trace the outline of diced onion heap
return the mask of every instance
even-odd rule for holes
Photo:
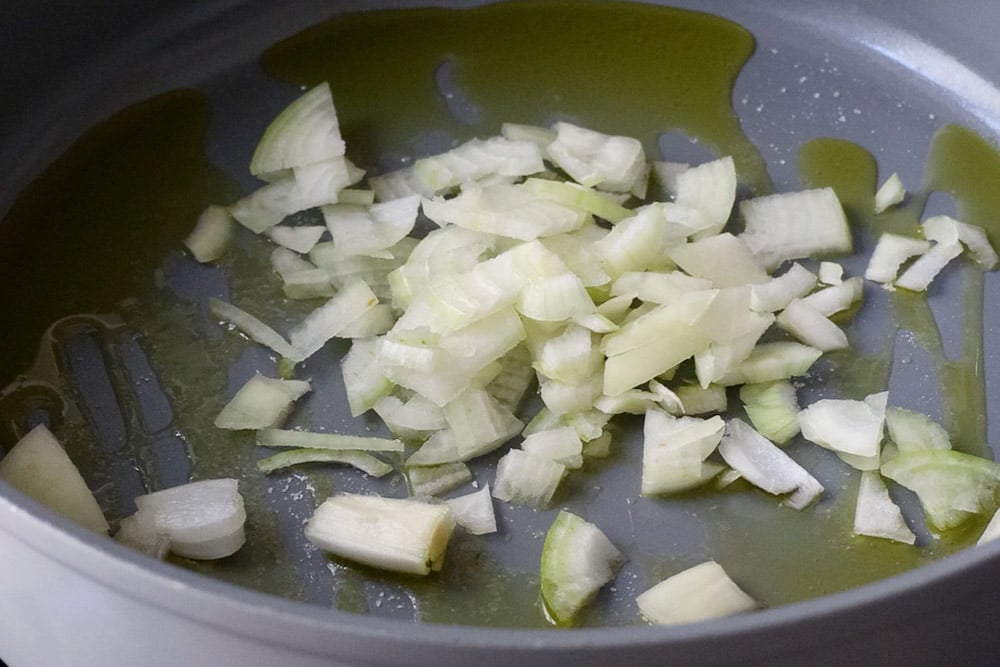
[[[854,242],[844,211],[831,187],[736,201],[737,175],[730,156],[695,166],[656,163],[651,169],[673,195],[670,201],[644,201],[651,168],[640,141],[559,122],[548,128],[505,123],[501,136],[469,141],[395,172],[368,177],[347,159],[329,89],[324,83],[295,101],[266,129],[250,168],[268,184],[228,208],[231,218],[277,244],[271,260],[288,297],[325,300],[284,336],[234,305],[213,301],[212,311],[282,357],[286,371],[318,352],[334,337],[352,339],[341,368],[352,415],[375,411],[398,440],[388,441],[279,430],[293,403],[311,388],[306,380],[253,377],[218,417],[222,429],[262,429],[258,444],[290,449],[261,462],[264,472],[310,460],[349,463],[375,475],[389,472],[379,453],[405,447],[404,471],[413,497],[448,493],[473,479],[466,462],[515,442],[499,459],[493,485],[446,503],[341,495],[325,500],[305,530],[310,540],[335,554],[374,566],[422,575],[440,568],[455,520],[475,535],[496,530],[492,498],[545,509],[558,494],[562,479],[614,445],[609,421],[618,413],[644,414],[641,490],[645,497],[684,491],[723,476],[726,482],[741,478],[801,511],[825,491],[815,478],[778,447],[800,433],[864,472],[854,532],[906,542],[914,541],[877,471],[917,491],[933,528],[948,529],[970,514],[991,512],[1000,478],[995,464],[942,449],[940,432],[931,432],[926,449],[916,444],[912,417],[887,406],[886,392],[858,400],[826,399],[800,410],[794,385],[825,352],[849,348],[843,315],[863,298],[863,278],[845,276],[842,265],[816,258],[851,254]],[[542,594],[555,622],[567,623],[617,571],[622,557],[598,528],[564,511],[550,528],[542,558]],[[923,222],[920,238],[882,235],[865,278],[920,291],[963,249],[986,270],[998,263],[982,229],[940,216]],[[757,605],[711,561],[669,579],[638,598],[643,615],[655,623],[685,622],[751,609]],[[228,236],[225,217],[214,207],[204,215],[188,243],[199,262],[215,258]],[[293,212],[319,208],[326,226],[292,226],[284,219]],[[879,211],[900,201],[905,194],[896,177],[878,192]],[[736,386],[752,425],[733,415],[725,389]],[[520,404],[536,384],[543,408],[525,420]],[[735,205],[743,232],[727,232]],[[881,448],[885,424],[897,447]]]

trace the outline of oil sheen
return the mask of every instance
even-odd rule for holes
[[[7,446],[42,414],[51,417],[85,462],[80,466],[121,518],[129,504],[115,489],[116,469],[131,468],[139,486],[152,490],[166,483],[147,442],[168,436],[180,439],[193,477],[239,476],[248,505],[248,545],[236,557],[215,563],[183,565],[241,585],[351,611],[445,623],[545,627],[538,605],[536,570],[502,564],[490,555],[490,543],[505,536],[455,540],[445,571],[426,580],[389,576],[335,561],[304,561],[295,553],[305,545],[276,519],[276,494],[295,494],[304,520],[313,502],[354,483],[315,467],[275,481],[256,474],[253,436],[218,432],[211,425],[242,364],[272,365],[273,358],[246,358],[246,341],[207,320],[203,294],[229,299],[271,323],[296,319],[308,305],[286,303],[268,273],[267,246],[247,234],[217,266],[193,267],[178,244],[206,204],[232,201],[239,194],[231,179],[208,163],[204,146],[211,108],[203,95],[182,89],[126,109],[85,134],[23,193],[0,226],[0,265],[18,281],[0,284],[0,308],[17,316],[1,355],[0,446]],[[269,48],[260,63],[269,76],[304,86],[330,81],[350,157],[368,170],[392,169],[436,142],[496,134],[504,121],[543,124],[564,118],[605,132],[636,136],[654,156],[659,134],[680,130],[718,154],[734,156],[743,192],[759,195],[773,190],[765,163],[743,132],[732,104],[733,84],[755,47],[751,33],[729,21],[695,12],[644,5],[556,0],[507,3],[460,10],[435,8],[344,14]],[[704,523],[706,553],[635,553],[633,570],[652,582],[709,556],[724,560],[732,576],[767,607],[849,589],[920,565],[969,544],[975,529],[915,548],[850,536],[856,478],[845,466],[842,488],[820,507],[797,513],[739,483],[723,493],[691,494],[678,500]],[[800,147],[803,187],[834,186],[863,245],[881,231],[906,233],[917,224],[930,191],[952,194],[963,220],[986,227],[995,246],[1000,240],[996,211],[1000,209],[1000,156],[994,146],[967,129],[948,125],[937,134],[928,153],[925,182],[903,206],[878,216],[871,209],[877,174],[875,159],[861,147],[838,139],[817,140]],[[943,391],[945,422],[960,449],[986,455],[982,327],[983,278],[977,271],[963,270],[964,324],[959,356],[947,357],[933,314],[921,295],[892,295],[884,339],[908,330],[933,359],[939,384],[963,391]],[[111,456],[86,438],[95,432],[95,412],[75,384],[70,346],[51,323],[65,319],[89,342],[95,363],[103,364],[125,443]],[[856,397],[884,389],[890,379],[894,349],[890,343],[858,355],[832,356],[825,374],[840,395]],[[170,417],[154,424],[145,415],[123,356],[131,341],[138,345]],[[568,488],[585,492],[620,467],[635,466],[635,458],[623,455]],[[637,623],[636,616],[613,616],[599,604],[583,619],[586,625]],[[114,313],[114,326],[105,318],[72,319],[80,313]]]

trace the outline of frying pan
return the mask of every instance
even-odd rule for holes
[[[742,616],[670,629],[629,625],[559,631],[413,622],[384,613],[355,614],[331,608],[326,564],[313,555],[297,565],[321,574],[295,582],[297,599],[288,599],[284,578],[252,589],[170,563],[152,561],[72,525],[11,488],[0,484],[0,656],[14,666],[63,664],[366,665],[637,664],[992,664],[1000,643],[1000,606],[994,588],[1000,577],[1000,545],[970,549],[879,582]],[[71,300],[80,310],[130,297],[127,290],[87,296],[117,282],[70,270],[46,281],[35,265],[49,258],[52,273],[86,265],[88,258],[108,259],[93,242],[100,230],[72,230],[74,212],[38,228],[12,228],[18,196],[91,127],[117,112],[171,90],[196,88],[211,102],[202,147],[215,170],[193,176],[231,194],[254,187],[244,170],[256,135],[297,90],[262,71],[258,63],[268,47],[338,13],[427,3],[317,2],[233,2],[93,3],[6,3],[0,10],[0,43],[4,43],[0,153],[4,280],[17,288],[2,291],[7,328],[1,381],[7,383],[31,360],[23,352],[59,314],[46,300]],[[840,0],[833,2],[678,2],[673,5],[728,17],[754,34],[758,46],[736,81],[731,100],[745,135],[757,146],[777,190],[799,187],[794,149],[815,137],[840,137],[863,146],[911,183],[920,182],[923,156],[936,128],[957,122],[992,140],[1000,131],[1000,53],[991,47],[1000,12],[987,0],[944,5],[927,0],[899,5]],[[140,391],[136,407],[145,426],[164,437],[150,455],[156,474],[145,477],[122,471],[111,483],[141,492],[144,484],[170,485],[192,473],[183,442],[171,436],[169,407]],[[987,275],[984,322],[987,426],[997,424],[998,284]],[[101,375],[85,362],[93,359],[96,325],[60,342],[82,378],[94,378],[89,395],[101,397]],[[961,335],[960,283],[948,282],[928,297],[948,340]],[[933,411],[941,400],[920,377],[902,369],[896,387],[917,407]],[[148,243],[151,262],[166,255],[187,222],[160,235],[146,230],[129,241]],[[204,296],[211,274],[167,271],[164,278],[179,290]],[[670,144],[671,159],[701,159],[701,147],[685,138]],[[115,442],[115,421],[94,417],[97,430]],[[527,559],[516,547],[497,549],[500,558]],[[302,506],[291,506],[284,515],[287,523],[302,519]],[[118,515],[128,512],[128,501],[112,493]],[[141,354],[130,368],[144,378]],[[513,513],[507,530],[522,519]]]

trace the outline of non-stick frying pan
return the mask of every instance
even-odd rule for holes
[[[500,612],[464,623],[431,614],[420,621],[406,581],[359,582],[306,546],[297,528],[311,506],[310,483],[352,490],[355,479],[314,471],[251,484],[251,516],[265,520],[253,556],[227,568],[155,562],[72,525],[10,488],[0,484],[0,656],[14,667],[58,664],[435,665],[573,662],[577,664],[993,664],[1000,610],[993,587],[1000,578],[1000,548],[986,544],[871,584],[878,571],[853,548],[840,547],[849,565],[835,574],[807,566],[819,544],[768,548],[784,529],[810,534],[755,496],[727,499],[728,526],[756,526],[744,559],[804,560],[817,598],[792,590],[771,609],[708,623],[662,630],[640,624],[627,600],[606,602],[608,626],[561,631],[518,627]],[[228,391],[261,360],[196,310],[206,296],[246,288],[245,279],[185,265],[177,244],[206,200],[231,197],[255,187],[245,168],[259,131],[297,92],[295,71],[276,44],[332,17],[362,10],[421,6],[428,3],[252,2],[152,3],[141,8],[124,3],[9,3],[0,10],[0,43],[4,44],[0,209],[0,268],[6,328],[0,384],[26,370],[48,325],[71,314],[114,310],[151,317],[139,296],[162,289],[196,325],[178,349],[230,350],[221,371],[206,369],[204,382]],[[667,3],[729,18],[753,34],[757,45],[726,100],[777,190],[799,188],[806,158],[797,151],[815,138],[844,139],[872,154],[871,165],[852,152],[826,168],[845,178],[876,163],[880,178],[895,170],[918,191],[936,131],[954,122],[991,141],[1000,129],[1000,57],[991,46],[1000,15],[990,2],[891,4],[842,2]],[[79,391],[69,404],[98,436],[82,466],[114,519],[131,512],[130,495],[223,470],[227,455],[210,456],[197,440],[205,435],[176,411],[206,396],[157,375],[146,346],[176,332],[165,324],[140,333],[102,319],[75,319],[50,334],[62,369]],[[344,132],[384,166],[448,143],[448,133],[496,132],[475,124],[493,112],[462,86],[461,57],[429,71],[393,46],[403,33],[386,29],[374,50],[454,96],[421,134],[403,127],[378,136],[349,112]],[[663,515],[636,502],[629,533],[620,517],[631,492],[627,455],[562,499],[623,540],[667,515],[672,531],[643,544],[680,560],[706,553],[714,539],[697,499],[680,501]],[[889,387],[895,402],[947,419],[949,409],[962,413],[965,389],[939,381],[919,339],[899,337]],[[528,572],[551,514],[501,509],[502,537],[456,554],[458,563],[485,553],[498,571]],[[997,421],[997,281],[986,275],[983,319],[985,402],[964,418],[962,433],[985,435]],[[961,355],[965,281],[945,278],[928,296],[950,359]],[[61,415],[51,394],[29,391],[15,409],[2,410],[2,448],[27,421]],[[660,144],[669,159],[699,161],[716,151],[712,137],[665,124]],[[136,108],[159,121],[152,135],[137,121],[118,146],[86,142],[94,126]],[[649,98],[633,72],[611,68],[592,72],[594,91],[613,90],[625,103]],[[550,100],[528,122],[567,116],[613,124],[614,119]],[[871,307],[857,331],[863,350],[878,350],[886,319]],[[549,54],[532,64],[542,71],[573,65],[554,36]],[[990,173],[987,159],[953,165],[959,182]],[[599,34],[612,62],[640,46]],[[849,492],[842,468],[818,461],[831,489]],[[648,574],[637,562],[618,586],[640,587]],[[447,32],[426,29],[426,42],[448,54]],[[340,410],[321,417],[329,428],[352,428]],[[362,614],[352,613],[338,589],[350,584]],[[134,227],[101,226],[103,210],[108,220],[134,217]],[[934,196],[927,210],[952,211],[948,197]],[[399,100],[369,81],[370,89],[398,106]],[[178,193],[151,201],[128,193]],[[89,161],[58,159],[76,150]]]

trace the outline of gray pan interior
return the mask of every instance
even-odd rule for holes
[[[321,554],[306,549],[298,527],[313,506],[305,478],[289,476],[266,502],[281,525],[282,547],[295,561],[297,602],[245,589],[134,555],[114,543],[87,535],[5,486],[0,486],[0,541],[6,554],[0,567],[0,655],[13,665],[52,664],[83,654],[83,664],[148,664],[296,664],[546,664],[558,659],[581,664],[747,664],[846,664],[879,654],[883,664],[926,664],[933,656],[971,665],[1000,644],[990,623],[1000,619],[1000,604],[988,593],[1000,576],[1000,545],[971,550],[883,582],[819,599],[707,624],[667,630],[630,627],[561,632],[472,628],[412,623],[413,605],[392,583],[368,590],[370,615],[358,616],[329,609],[335,574]],[[675,5],[721,14],[748,28],[758,47],[736,84],[733,102],[746,135],[760,149],[778,190],[798,188],[794,150],[810,138],[832,135],[858,143],[910,183],[919,183],[931,135],[945,122],[959,122],[994,140],[1000,131],[1000,54],[990,48],[1000,13],[991,2],[869,3],[845,0],[837,2],[679,2]],[[105,2],[66,8],[57,3],[12,3],[0,11],[6,65],[2,78],[0,211],[7,211],[20,191],[81,132],[125,106],[178,87],[194,87],[208,96],[213,113],[206,140],[208,158],[247,190],[255,185],[244,167],[258,131],[292,97],[292,87],[265,76],[257,61],[270,44],[343,10],[424,3],[269,2],[152,3],[146,10]],[[610,469],[578,498],[567,501],[622,542],[661,516],[636,509],[628,526],[618,518],[634,484],[618,468]],[[490,541],[490,555],[503,566],[529,570],[537,561],[538,537],[554,514],[499,508],[503,538]],[[158,458],[156,487],[185,480],[190,463],[169,425],[169,409],[158,392],[137,391],[134,404],[159,435],[151,455]],[[984,338],[990,432],[1000,420],[997,278],[987,275]],[[893,375],[894,402],[935,412],[938,399],[914,370]],[[87,336],[66,343],[98,402],[106,384]],[[699,549],[700,527],[679,509],[668,515],[676,530],[648,547]],[[946,338],[954,338],[961,319],[955,283],[930,296]],[[169,280],[202,298],[213,290],[195,270],[178,270]],[[120,350],[134,377],[150,376],[140,349]],[[670,145],[672,159],[701,160],[700,148],[682,140]],[[124,469],[114,484],[141,490],[146,480]],[[640,590],[649,583],[627,567],[620,585]],[[609,615],[625,624],[634,610],[624,602]],[[230,378],[249,373],[255,359],[245,357]],[[345,413],[327,414],[331,428],[349,423]],[[96,427],[114,438],[115,417]],[[17,314],[5,309],[8,326],[17,327]],[[112,513],[128,514],[126,501]]]

